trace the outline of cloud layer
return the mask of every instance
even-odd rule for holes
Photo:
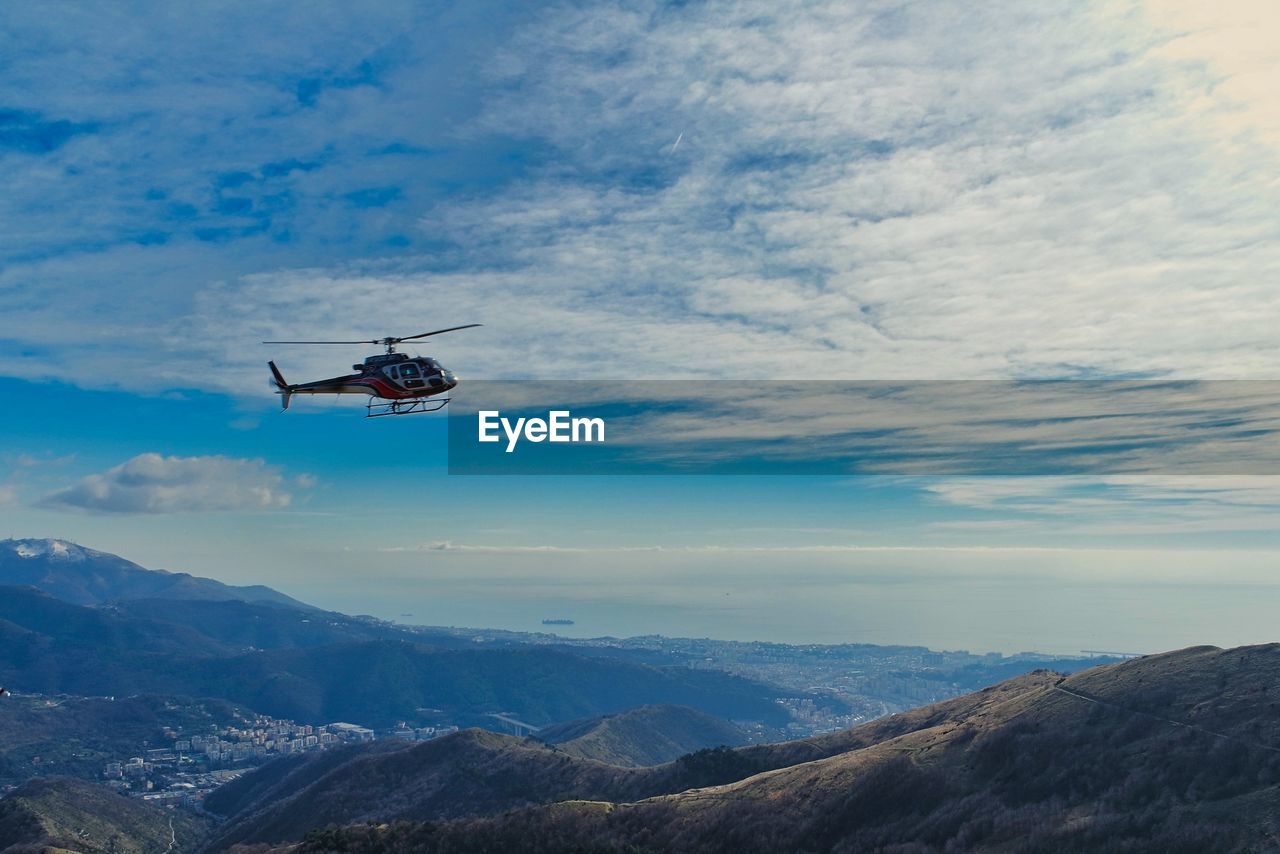
[[[68,351],[45,340],[66,329],[125,385],[184,385],[198,363],[202,379],[238,395],[262,369],[253,341],[283,337],[367,337],[481,320],[487,328],[432,341],[432,349],[465,376],[603,377],[683,376],[893,378],[1134,375],[1269,377],[1280,351],[1271,331],[1280,320],[1277,152],[1256,82],[1257,53],[1231,53],[1214,22],[1121,0],[1053,7],[1022,4],[805,2],[793,8],[747,2],[481,6],[450,18],[391,1],[355,16],[338,3],[308,14],[157,16],[124,9],[107,21],[70,11],[54,33],[44,16],[16,14],[3,165],[21,178],[0,209],[12,246],[0,288],[0,372],[57,372]],[[298,376],[333,372],[334,353],[293,352],[284,357]]]
[[[71,486],[52,493],[41,500],[41,506],[53,509],[68,509],[98,513],[161,514],[193,512],[272,510],[287,507],[293,499],[291,490],[295,485],[305,487],[309,481],[290,483],[278,468],[258,459],[241,459],[218,456],[176,457],[146,452],[102,473],[88,476]]]
[[[924,485],[924,489],[943,502],[1001,515],[1005,524],[1020,526],[1023,533],[1035,526],[1062,530],[1064,526],[1080,534],[1175,535],[1215,532],[1274,532],[1280,524],[1280,476],[1256,476],[1117,475],[1104,477],[1041,477],[952,479]],[[991,520],[951,524],[952,529],[982,530]]]
[[[470,381],[458,393],[449,413],[449,461],[451,473],[634,474],[645,473],[1005,475],[1057,474],[1280,474],[1280,383],[1256,381],[960,381],[950,382],[718,381],[595,382],[523,381]],[[549,409],[599,417],[607,423],[607,443],[589,448],[578,444],[484,443],[477,441],[475,412],[499,410],[507,421],[545,415]]]
[[[391,294],[398,312],[485,321],[489,331],[436,344],[460,364],[494,375],[639,377],[651,374],[860,378],[1108,375],[1267,376],[1280,353],[1268,329],[1280,316],[1280,299],[1268,284],[1280,271],[1272,147],[1206,114],[1217,78],[1205,62],[1163,52],[1172,35],[1128,4],[1095,4],[1054,11],[999,4],[994,6],[810,3],[785,16],[765,2],[671,6],[553,10],[506,46],[489,67],[496,89],[475,124],[482,132],[515,131],[548,152],[546,165],[501,192],[439,203],[423,217],[423,228],[448,240],[452,254],[440,269],[263,274],[206,297],[201,307],[210,324],[236,308],[263,336],[281,327],[274,318],[338,333],[330,307],[343,302],[363,317],[386,318]],[[277,310],[248,315],[265,301]]]

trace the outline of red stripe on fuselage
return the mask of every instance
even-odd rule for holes
[[[389,400],[399,400],[430,396],[448,390],[444,388],[428,388],[409,390],[402,389],[377,376],[350,375],[330,379],[299,384],[289,388],[293,394],[364,394]]]

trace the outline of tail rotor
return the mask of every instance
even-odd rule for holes
[[[282,410],[288,410],[292,393],[292,387],[286,382],[281,373],[273,361],[269,361],[268,364],[272,374],[274,384],[278,393],[282,395]]]

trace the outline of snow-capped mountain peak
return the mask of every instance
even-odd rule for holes
[[[89,551],[74,543],[57,539],[24,539],[8,541],[2,545],[10,545],[17,557],[26,558],[46,557],[51,560],[74,562],[82,562],[89,557]]]

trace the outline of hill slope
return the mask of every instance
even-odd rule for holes
[[[163,736],[165,728],[189,734],[204,734],[215,728],[241,724],[248,712],[215,700],[192,701],[150,696],[138,696],[118,699],[61,697],[55,698],[14,695],[0,699],[0,785],[20,783],[35,776],[73,776],[87,779],[100,777],[104,763],[139,754],[142,750],[170,745],[172,740]]]
[[[93,605],[114,600],[153,598],[209,600],[236,600],[305,609],[312,607],[266,586],[230,586],[212,579],[161,570],[150,570],[117,556],[56,539],[0,539],[0,585],[36,587],[61,600],[80,605]]]
[[[542,850],[681,851],[1148,851],[1184,852],[1268,850],[1280,841],[1280,644],[1229,650],[1201,647],[1086,670],[1067,678],[1041,671],[959,699],[896,716],[829,738],[781,748],[795,758],[844,746],[850,749],[714,786],[632,802],[563,802],[499,817],[430,824],[355,826],[318,835],[295,851],[476,852],[535,846]],[[749,747],[742,755],[768,756],[769,751]]]
[[[625,770],[561,755],[537,741],[473,729],[401,749],[373,748],[349,752],[337,762],[322,754],[311,762],[294,763],[286,777],[253,799],[240,800],[235,789],[208,800],[211,811],[240,805],[242,811],[220,830],[211,847],[214,851],[235,842],[274,842],[300,838],[309,831],[336,822],[396,819],[434,820],[447,817],[494,813],[530,804],[600,792],[619,794],[628,791],[629,776]],[[237,781],[240,790],[257,785],[252,776],[276,771],[270,765]]]
[[[37,681],[49,682],[64,678],[105,656],[124,654],[203,657],[228,654],[238,651],[183,624],[140,618],[125,618],[107,609],[82,607],[65,602],[33,587],[0,587],[0,643],[4,643],[0,674],[7,668],[19,673],[22,668],[49,663],[49,655],[59,659],[64,666],[40,674]],[[116,693],[107,691],[83,691],[87,694]]]
[[[519,806],[563,800],[630,801],[740,780],[755,774],[866,747],[938,721],[978,714],[1026,691],[1025,678],[910,714],[884,719],[844,732],[807,740],[738,748],[703,749],[657,767],[623,768],[570,756],[553,744],[472,730],[407,749],[380,743],[309,757],[296,757],[271,763],[218,790],[206,803],[207,808],[230,819],[219,834],[218,843],[286,841],[330,824],[359,821],[422,820],[497,814]]]
[[[192,851],[207,829],[205,823],[189,812],[169,811],[117,793],[99,785],[63,778],[31,780],[0,799],[0,843],[2,852],[36,852],[50,849],[97,854],[152,854],[169,850],[172,841],[176,850]]]
[[[160,622],[192,629],[234,651],[302,648],[385,639],[410,639],[436,647],[465,648],[474,646],[469,641],[452,635],[421,630],[410,633],[401,627],[330,611],[286,609],[273,605],[229,600],[213,601],[191,600],[141,599],[114,602],[101,608],[128,619]]]
[[[647,705],[612,715],[583,719],[545,728],[538,733],[539,740],[556,746],[562,751],[578,758],[595,760],[623,767],[659,765],[700,749],[722,746],[738,746],[745,742],[744,734],[738,727],[724,720],[687,707],[667,705]]]
[[[0,588],[0,683],[19,693],[64,693],[93,696],[145,693],[219,698],[276,716],[314,723],[345,720],[382,727],[413,718],[418,708],[442,709],[455,723],[493,725],[488,713],[509,712],[535,725],[613,712],[648,703],[684,704],[719,716],[782,723],[786,715],[772,699],[775,689],[721,672],[653,666],[541,647],[477,648],[470,645],[445,649],[408,640],[399,629],[369,628],[375,639],[363,641],[360,621],[338,615],[223,602],[189,602],[174,611],[183,618],[165,622],[167,603],[136,603],[137,607],[82,607],[63,602],[31,588]],[[231,643],[248,639],[306,645],[248,652]]]

